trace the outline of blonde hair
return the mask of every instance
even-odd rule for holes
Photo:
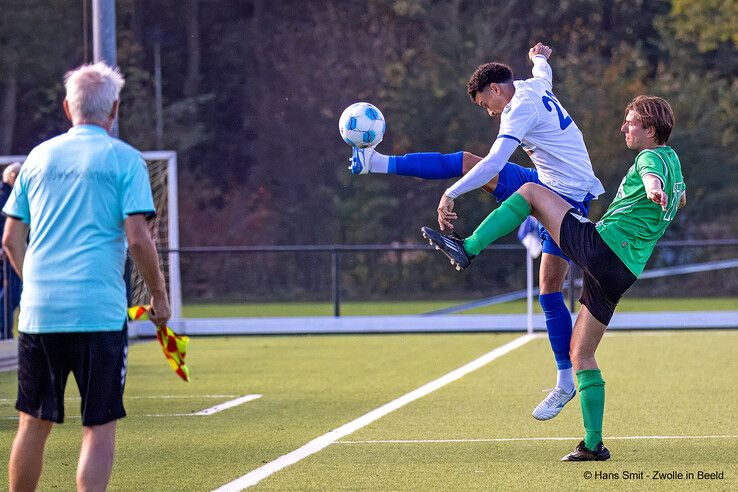
[[[107,120],[111,112],[114,102],[118,100],[120,92],[125,84],[124,79],[119,69],[111,67],[102,62],[92,64],[86,64],[67,73],[64,78],[64,82],[70,113],[74,119],[101,123]]]

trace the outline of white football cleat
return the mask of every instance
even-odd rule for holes
[[[532,412],[532,416],[538,420],[547,420],[557,416],[566,404],[574,398],[577,389],[573,388],[570,393],[557,386],[549,394]]]
[[[354,147],[353,150],[352,157],[349,159],[350,163],[349,169],[352,174],[367,174],[371,172],[371,160],[375,151],[373,147],[360,148]]]

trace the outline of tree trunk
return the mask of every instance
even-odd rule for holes
[[[18,85],[16,77],[11,75],[5,85],[0,108],[0,154],[11,154],[12,148],[16,119],[17,101]]]

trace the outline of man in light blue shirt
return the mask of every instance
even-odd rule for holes
[[[44,444],[54,422],[64,422],[64,387],[70,371],[75,375],[82,400],[84,434],[77,472],[77,487],[86,490],[104,490],[109,480],[113,461],[116,420],[125,416],[122,400],[126,368],[127,342],[125,285],[123,277],[127,246],[152,295],[152,321],[158,325],[168,321],[170,310],[163,276],[159,268],[156,250],[145,221],[155,215],[147,169],[139,151],[108,134],[116,115],[124,81],[119,71],[100,63],[82,66],[66,75],[64,109],[74,128],[41,144],[30,152],[3,212],[8,216],[2,241],[11,262],[24,281],[19,322],[19,392],[16,407],[20,412],[19,427],[11,454],[9,472],[10,490],[34,490],[40,476]]]

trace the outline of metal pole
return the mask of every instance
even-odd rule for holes
[[[9,316],[9,301],[8,297],[9,293],[9,277],[8,272],[9,262],[7,257],[3,252],[2,257],[3,261],[2,262],[3,274],[2,278],[3,292],[3,332],[0,336],[4,339],[8,339],[12,338],[13,331],[11,322],[9,322],[11,316]]]
[[[155,106],[155,124],[156,148],[160,150],[163,149],[163,114],[162,91],[161,62],[161,58],[160,53],[161,43],[160,39],[157,39],[154,46],[154,60]]]
[[[331,251],[332,265],[332,287],[333,293],[334,317],[340,317],[340,263],[339,252],[335,249]]]
[[[179,236],[178,193],[177,160],[177,156],[175,152],[171,152],[168,157],[167,194],[169,245],[169,280],[170,302],[172,319],[177,320],[182,318],[182,298],[180,269]]]
[[[117,66],[116,24],[115,7],[115,0],[92,0],[93,14],[93,58],[94,62],[103,62],[112,67]],[[118,119],[117,116],[110,133],[114,136],[118,136]]]
[[[526,258],[526,273],[527,295],[527,334],[533,334],[533,258],[527,248],[525,249]]]

